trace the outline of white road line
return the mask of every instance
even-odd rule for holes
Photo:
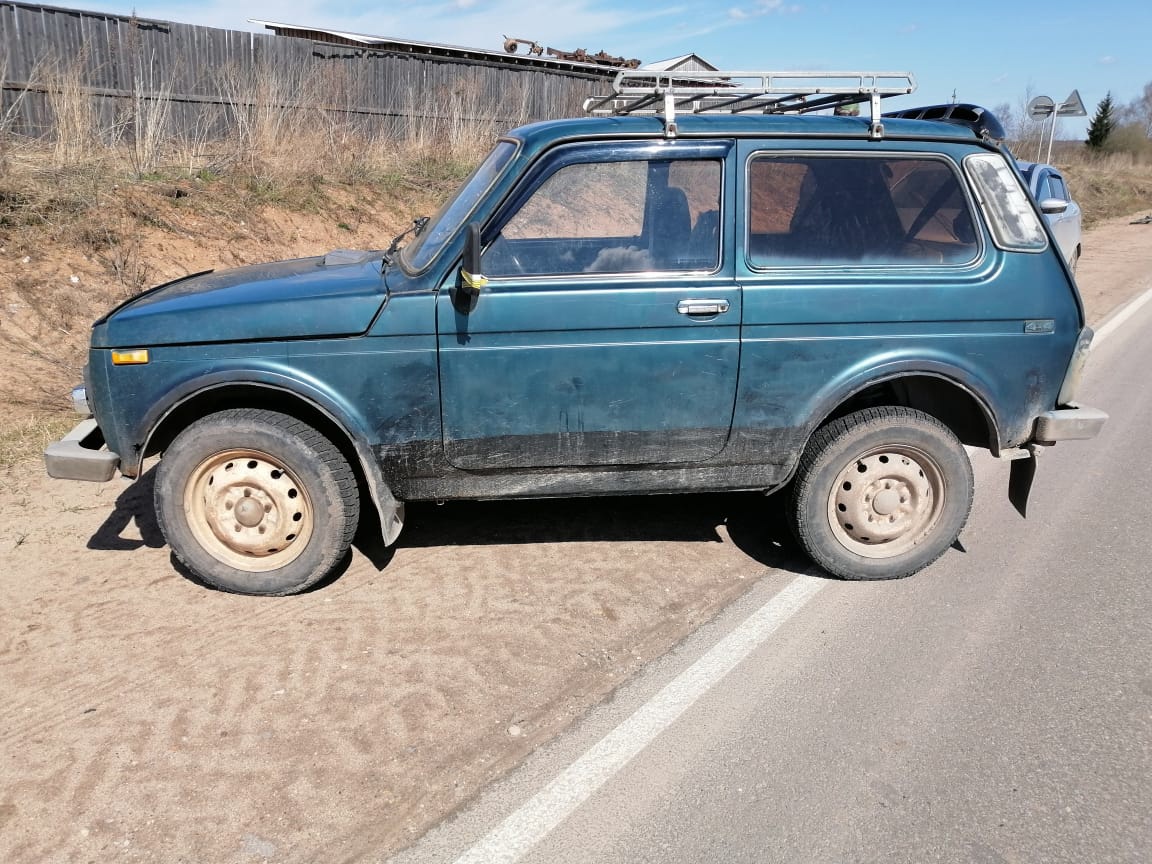
[[[1096,331],[1093,341],[1093,347],[1101,343],[1118,329],[1142,307],[1152,300],[1152,287],[1136,298],[1109,319]]]
[[[584,754],[533,797],[456,860],[455,864],[512,864],[520,859],[714,686],[799,610],[827,584],[827,580],[801,574],[697,661]]]

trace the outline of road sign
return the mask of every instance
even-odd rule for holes
[[[1058,116],[1086,116],[1087,112],[1078,91],[1074,89],[1064,101],[1057,106],[1056,112]]]
[[[1028,103],[1027,109],[1031,118],[1035,120],[1041,120],[1051,116],[1056,107],[1052,99],[1046,96],[1037,96]]]

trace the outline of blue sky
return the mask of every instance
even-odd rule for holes
[[[531,0],[411,0],[407,4],[330,0],[197,0],[143,0],[132,4],[82,1],[65,5],[239,30],[261,30],[246,19],[252,18],[499,50],[505,34],[568,50],[580,48],[641,59],[645,63],[694,52],[721,69],[852,69],[914,72],[919,86],[917,93],[888,103],[895,107],[950,101],[955,90],[958,100],[991,106],[1022,103],[1026,93],[1062,100],[1076,87],[1090,113],[1109,89],[1120,104],[1135,98],[1152,78],[1152,4],[1144,0],[1097,0],[1093,3],[970,0],[964,3],[737,0],[719,6],[686,1],[560,0],[534,4]],[[1068,137],[1082,135],[1087,121],[1064,121],[1063,132]]]

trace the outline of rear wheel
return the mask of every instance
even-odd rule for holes
[[[328,575],[347,552],[358,523],[359,501],[354,475],[338,449],[316,429],[289,416],[268,410],[236,409],[210,415],[189,426],[168,446],[157,471],[155,501],[159,524],[176,557],[203,581],[224,590],[245,594],[282,595],[301,591]]]
[[[955,542],[969,515],[973,494],[972,466],[962,445],[947,427],[931,416],[917,410],[900,407],[881,407],[852,413],[823,426],[813,436],[803,456],[793,485],[791,515],[794,534],[810,557],[831,574],[847,579],[886,579],[906,577],[931,564]]]

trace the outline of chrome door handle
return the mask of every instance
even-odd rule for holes
[[[731,306],[727,299],[686,299],[679,302],[676,310],[681,314],[693,316],[712,316],[727,312]]]

